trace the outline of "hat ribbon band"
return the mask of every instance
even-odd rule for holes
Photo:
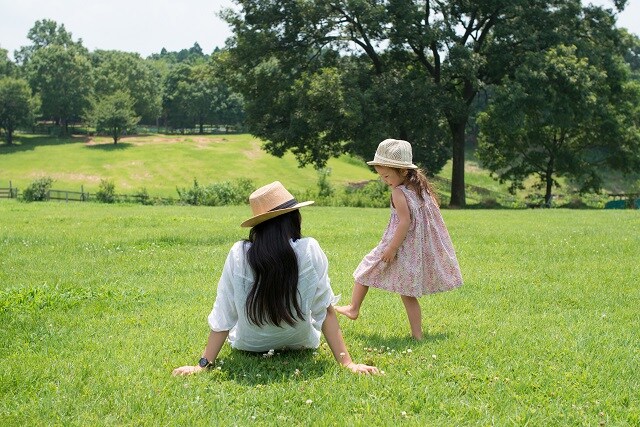
[[[296,199],[294,198],[273,208],[268,211],[273,211],[283,209],[285,209],[295,205],[298,203]]]
[[[378,154],[377,153],[374,157],[374,161],[381,162],[385,162],[398,164],[403,163],[407,163],[407,161],[403,160],[388,158]]]

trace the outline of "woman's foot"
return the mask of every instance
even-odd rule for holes
[[[352,320],[356,320],[357,319],[359,315],[359,311],[355,309],[354,309],[352,305],[347,305],[345,306],[334,306],[334,308],[336,312],[345,316]]]

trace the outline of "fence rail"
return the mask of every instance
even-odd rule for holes
[[[17,198],[18,196],[18,190],[17,188],[12,186],[12,182],[10,180],[9,183],[9,187],[3,187],[5,188],[0,187],[0,198]]]
[[[67,202],[72,201],[88,201],[90,197],[90,193],[84,192],[85,191],[78,192],[74,191],[60,190],[50,189],[48,192],[48,200],[63,200]]]

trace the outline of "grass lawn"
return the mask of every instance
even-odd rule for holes
[[[318,173],[310,166],[300,170],[293,155],[289,153],[280,159],[261,150],[261,142],[248,134],[224,135],[157,135],[126,136],[116,146],[108,137],[88,137],[59,138],[31,135],[21,135],[14,146],[0,145],[0,187],[7,187],[11,179],[13,186],[23,190],[36,179],[43,176],[51,176],[55,181],[52,188],[79,192],[82,185],[87,192],[95,193],[98,189],[101,179],[113,180],[118,194],[133,194],[144,187],[151,196],[178,198],[176,188],[192,187],[194,178],[204,185],[241,178],[253,179],[257,187],[277,179],[282,181],[291,191],[300,191],[310,188],[316,188]],[[330,183],[339,186],[352,182],[375,179],[376,175],[361,161],[344,156],[329,161],[327,167],[331,168]]]
[[[418,426],[499,425],[587,425],[636,426],[640,424],[640,232],[638,211],[568,210],[493,211],[443,211],[466,281],[460,290],[421,298],[426,339],[418,344],[409,339],[408,323],[399,296],[371,289],[359,320],[339,319],[354,360],[377,365],[386,375],[374,377],[356,376],[335,364],[326,345],[314,351],[280,354],[265,358],[223,348],[218,369],[193,377],[171,377],[173,367],[196,362],[208,336],[206,318],[214,301],[216,285],[226,254],[232,243],[248,234],[237,225],[248,216],[248,207],[202,207],[40,203],[0,202],[0,425],[294,425],[383,426],[396,424]],[[325,208],[311,207],[304,210],[303,233],[318,238],[329,259],[332,287],[347,302],[351,288],[351,273],[360,260],[378,241],[388,218],[388,209]]]

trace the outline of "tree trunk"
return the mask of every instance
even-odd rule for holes
[[[466,205],[465,182],[465,172],[464,168],[465,164],[465,134],[466,120],[462,121],[454,121],[450,120],[449,123],[452,135],[452,152],[453,156],[452,171],[450,207],[464,208]]]
[[[199,126],[199,133],[200,135],[204,134],[203,123],[203,121],[200,121]]]
[[[12,145],[13,141],[13,135],[14,129],[12,125],[8,125],[6,129],[6,141],[8,145]]]
[[[545,207],[550,208],[551,206],[552,194],[553,182],[554,160],[552,156],[548,162],[547,169],[545,179],[546,186],[545,197]]]

